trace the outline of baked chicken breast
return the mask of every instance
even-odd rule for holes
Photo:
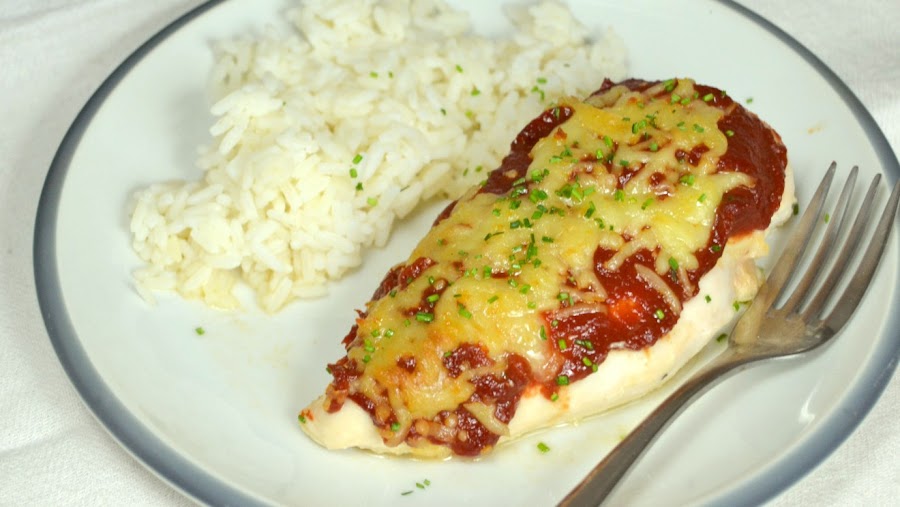
[[[766,232],[792,215],[793,183],[782,139],[772,128],[720,90],[684,78],[657,82],[635,80],[608,82],[584,101],[569,97],[541,114],[519,133],[500,167],[443,212],[409,257],[388,273],[344,340],[346,355],[327,367],[333,378],[324,395],[300,412],[301,428],[318,443],[330,449],[357,447],[377,452],[428,457],[477,456],[528,432],[589,417],[644,395],[668,379],[734,318],[736,302],[750,300],[762,282],[754,260],[767,253]]]

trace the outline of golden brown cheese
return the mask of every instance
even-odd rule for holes
[[[722,253],[721,234],[750,231],[720,231],[729,216],[720,210],[723,198],[747,197],[739,192],[756,189],[757,183],[781,179],[774,205],[757,229],[765,229],[781,198],[786,160],[781,159],[781,173],[760,178],[751,171],[728,166],[729,139],[746,132],[727,129],[738,107],[721,92],[685,79],[607,87],[587,100],[565,99],[542,117],[557,124],[530,148],[527,168],[503,164],[485,188],[473,188],[440,219],[403,264],[392,271],[347,338],[348,356],[329,367],[335,377],[322,403],[328,413],[340,412],[348,401],[365,410],[387,446],[401,445],[410,452],[475,455],[489,450],[508,429],[521,398],[540,396],[553,403],[570,385],[600,369],[610,349],[651,347],[676,324],[684,303],[696,294],[698,281]],[[781,145],[776,133],[769,133],[768,144]]]

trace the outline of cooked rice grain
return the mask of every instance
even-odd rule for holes
[[[133,247],[145,265],[134,273],[139,294],[152,303],[154,291],[172,291],[222,309],[240,306],[232,291],[239,279],[252,288],[262,309],[273,313],[295,299],[319,297],[327,293],[327,284],[360,264],[362,248],[385,245],[394,222],[431,197],[455,198],[499,164],[517,130],[559,96],[588,94],[606,77],[618,79],[624,76],[624,49],[612,33],[589,34],[563,5],[551,1],[508,10],[515,31],[503,40],[470,34],[467,16],[437,0],[343,1],[310,0],[287,13],[285,30],[268,29],[256,39],[243,38],[219,43],[211,83],[216,121],[210,129],[212,140],[199,154],[200,181],[157,184],[136,193],[131,219]]]

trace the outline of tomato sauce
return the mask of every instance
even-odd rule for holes
[[[536,143],[551,133],[555,127],[563,123],[571,117],[574,112],[572,108],[562,106],[547,110],[531,122],[520,132],[511,145],[510,153],[502,161],[500,167],[491,172],[479,192],[496,194],[500,195],[508,192],[516,181],[526,176],[526,172],[532,160],[530,154]]]
[[[562,357],[555,381],[541,386],[541,392],[551,398],[558,388],[592,374],[613,349],[639,350],[651,346],[674,327],[678,318],[658,290],[637,275],[636,265],[655,266],[655,253],[643,250],[634,254],[614,271],[605,268],[605,263],[616,253],[599,247],[594,252],[594,272],[609,296],[600,306],[573,311],[563,303],[559,309],[543,313],[547,326],[549,351]],[[683,303],[696,294],[698,280],[715,265],[728,239],[767,228],[783,194],[786,162],[786,150],[777,134],[755,115],[746,110],[721,91],[711,87],[698,85],[694,88],[701,96],[712,95],[706,102],[724,111],[717,127],[728,136],[728,149],[718,162],[718,172],[734,171],[749,174],[756,183],[751,187],[738,187],[726,193],[716,212],[713,228],[707,245],[695,253],[700,265],[697,269],[686,272],[687,284],[673,271],[662,279]],[[479,193],[505,194],[522,181],[531,162],[530,153],[535,144],[568,119],[575,112],[566,106],[546,110],[520,132],[499,167],[490,173]],[[468,402],[495,406],[493,416],[503,424],[511,421],[525,388],[538,384],[527,359],[509,352],[505,357],[507,365],[501,374],[476,375],[470,381],[476,388]],[[453,428],[454,438],[441,440],[429,435],[431,443],[448,446],[455,455],[477,456],[494,446],[501,436],[489,431],[462,403],[453,411],[442,411],[433,421]],[[327,410],[336,412],[347,397],[371,414],[374,423],[384,430],[396,419],[392,413],[385,423],[377,419],[375,402],[358,393],[348,394],[353,381],[361,375],[361,366],[346,357],[328,367],[334,378],[330,391],[337,392]],[[465,343],[444,357],[443,365],[454,379],[468,370],[494,364],[484,348],[476,343]],[[372,299],[378,299],[397,289],[402,289],[435,262],[423,256],[408,265],[399,265],[390,271],[375,292]],[[702,145],[680,154],[688,164],[696,165],[708,148]],[[632,79],[620,83],[633,90],[643,91],[658,83]],[[442,285],[425,293],[419,307],[408,310],[413,312],[429,310],[428,295],[441,293]],[[415,358],[403,356],[397,359],[398,367],[408,372],[416,370]],[[414,423],[408,432],[407,443],[422,438]],[[435,225],[451,214],[456,204],[454,200],[437,218]],[[595,95],[609,90],[615,83],[606,79]],[[634,172],[620,175],[620,185],[624,185]],[[355,336],[355,325],[344,344]],[[506,273],[491,273],[495,278]]]
[[[779,207],[784,188],[786,150],[777,134],[755,115],[734,103],[726,94],[712,87],[697,85],[695,89],[701,97],[711,93],[713,99],[707,103],[723,109],[726,113],[718,123],[719,129],[729,135],[727,152],[719,159],[717,170],[742,172],[754,178],[755,184],[751,187],[738,187],[726,193],[717,209],[713,229],[706,247],[695,253],[699,263],[698,268],[687,272],[689,286],[683,286],[673,274],[663,279],[683,302],[695,295],[698,282],[717,262],[728,239],[767,228],[774,213]],[[602,266],[614,253],[598,248],[594,255],[595,273],[608,293],[607,312],[582,313],[574,316],[560,316],[560,312],[549,312],[545,317],[550,324],[550,339],[565,360],[558,376],[569,382],[588,376],[613,348],[638,350],[652,345],[673,327],[677,318],[659,293],[635,274],[635,265],[654,266],[654,259],[650,252],[642,251],[628,258],[618,271],[610,272]],[[701,145],[681,154],[688,163],[695,165],[708,148]],[[630,79],[623,84],[634,90],[645,90],[654,84]],[[612,84],[605,81],[598,93],[608,90]],[[555,386],[549,385],[549,392],[555,391]]]

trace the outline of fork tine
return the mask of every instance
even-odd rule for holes
[[[809,265],[813,267],[822,265],[831,256],[832,250],[835,246],[835,240],[847,221],[845,218],[847,214],[847,204],[855,186],[859,166],[854,166],[849,174],[834,210],[824,236],[816,253]],[[807,296],[812,285],[823,271],[818,269],[807,269],[805,275],[794,289],[793,293],[780,309],[786,312],[792,312]]]
[[[872,278],[881,258],[892,228],[900,200],[900,180],[895,185],[869,245],[854,275],[841,298],[841,304],[837,305],[824,320],[825,324],[832,333],[837,333],[846,323],[859,304]]]
[[[877,190],[881,175],[877,174],[871,183],[849,234],[838,256],[825,280],[808,306],[801,314],[803,319],[808,322],[811,317],[818,317],[822,310],[834,287],[847,271],[847,267],[852,256],[859,248],[862,235],[869,220],[874,203],[874,197]],[[823,270],[810,270],[820,272]]]
[[[751,307],[754,312],[765,312],[783,291],[791,275],[796,271],[796,267],[805,251],[834,176],[837,162],[832,162],[811,200],[810,204],[802,216],[795,232],[776,263],[775,267],[761,288]]]

